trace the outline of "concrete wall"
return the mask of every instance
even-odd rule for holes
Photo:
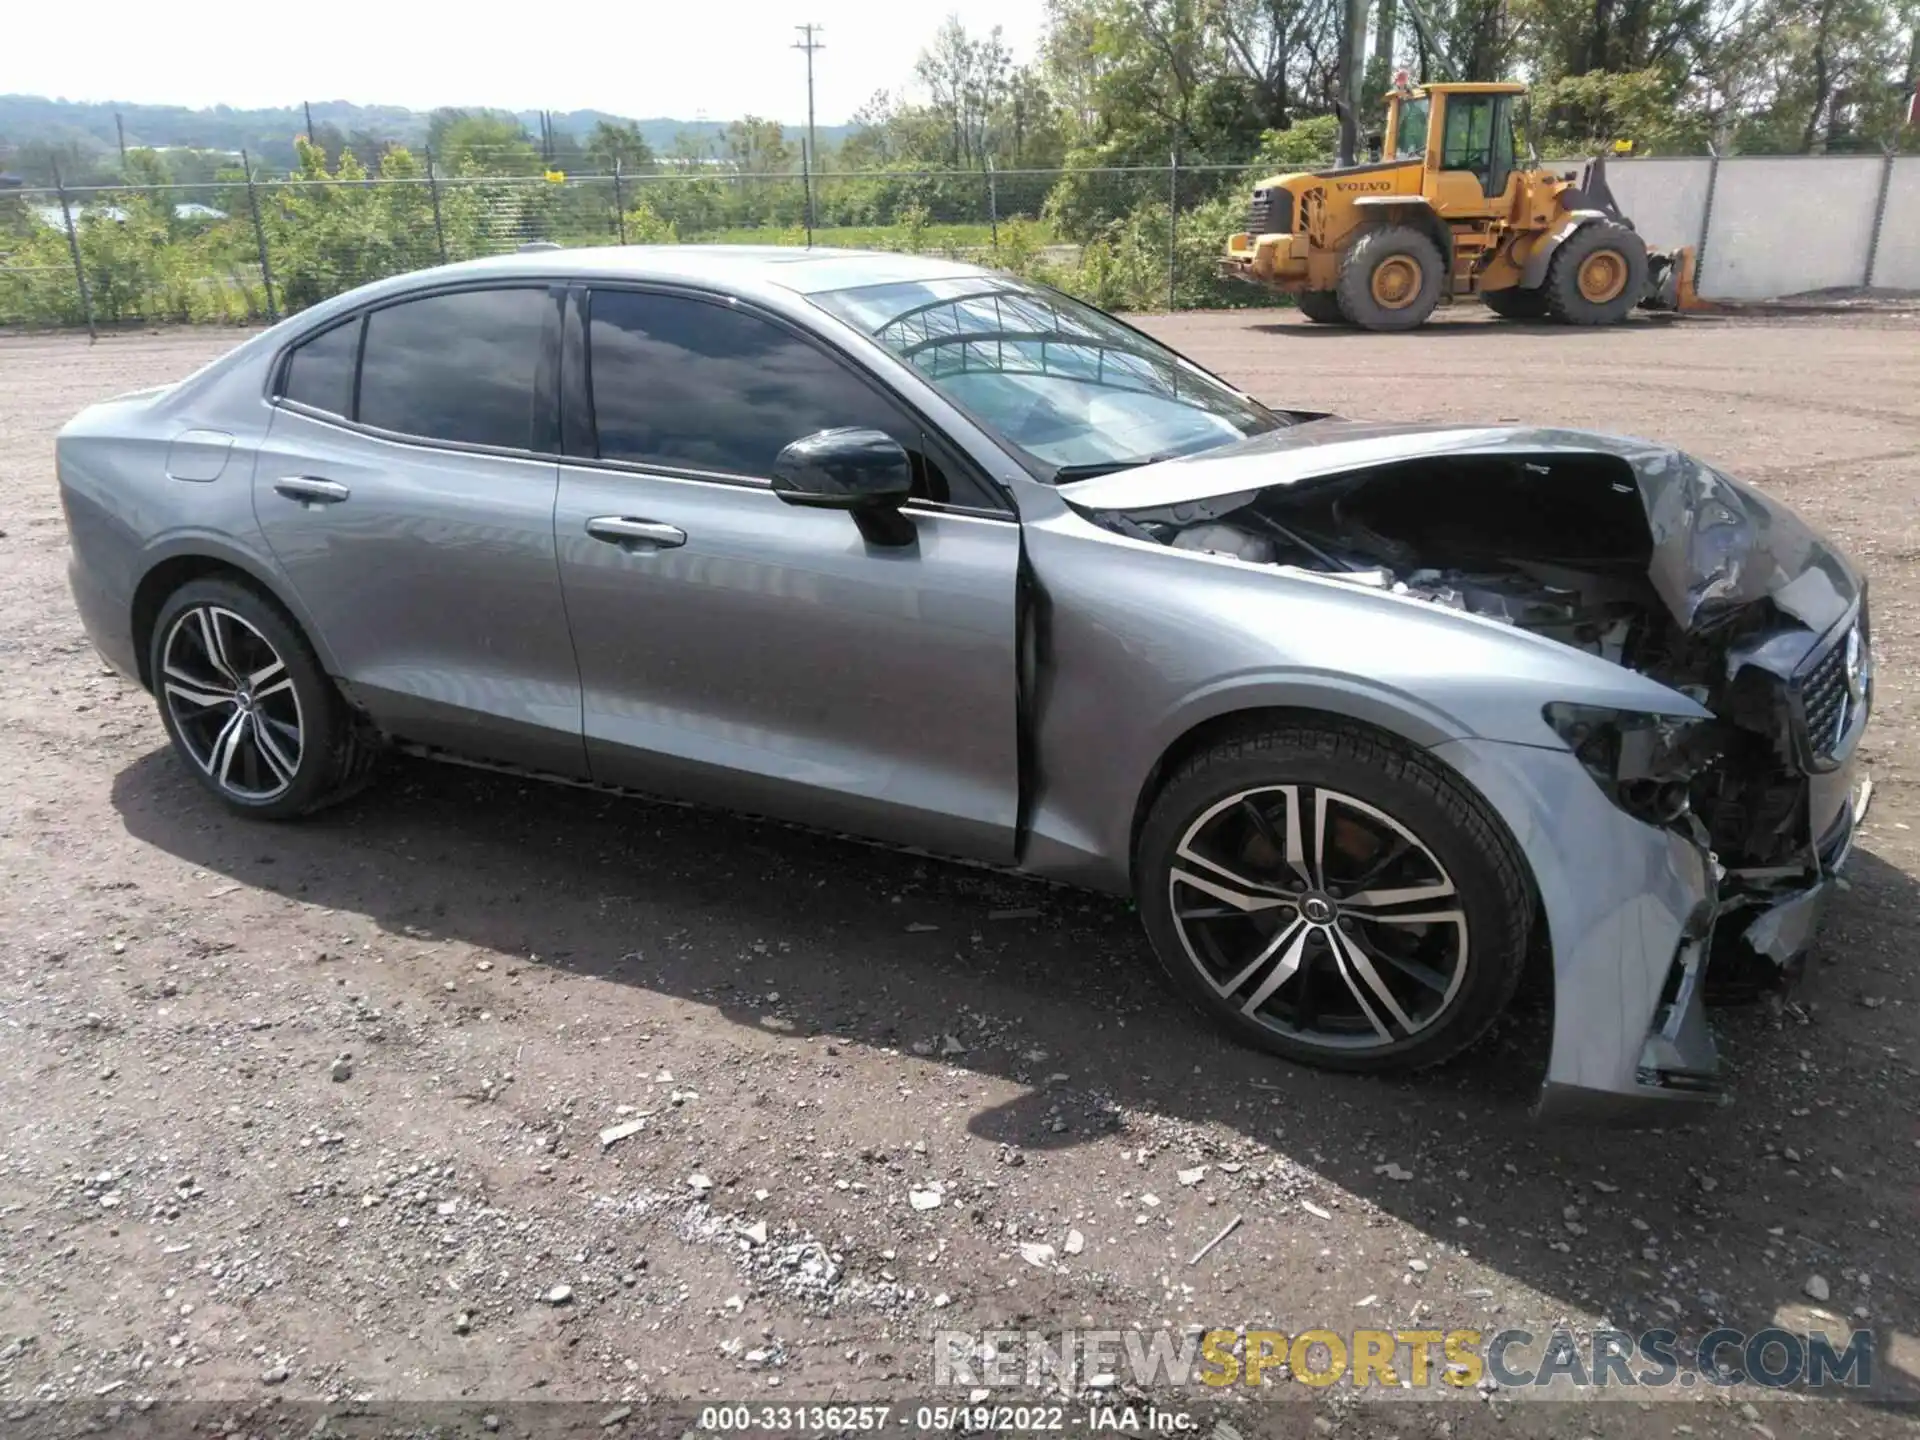
[[[1651,158],[1625,161],[1608,160],[1607,177],[1621,208],[1650,247],[1666,250],[1699,243],[1713,163],[1709,158]]]
[[[1735,157],[1720,160],[1655,158],[1609,162],[1609,180],[1622,208],[1651,247],[1662,249],[1701,243],[1703,218],[1707,223],[1697,287],[1709,299],[1761,300],[1868,283],[1869,251],[1875,253],[1872,282],[1878,288],[1920,289],[1920,157],[1897,157],[1890,173],[1883,155]],[[1884,177],[1887,183],[1885,210],[1874,251],[1875,218]]]
[[[1873,275],[1873,284],[1878,287],[1920,290],[1920,156],[1896,157],[1888,189]]]
[[[1705,296],[1732,299],[1763,299],[1821,289],[1864,285],[1875,210],[1885,160],[1875,156],[1831,156],[1827,157],[1742,158],[1722,161],[1716,183],[1709,235],[1701,266],[1699,289]]]

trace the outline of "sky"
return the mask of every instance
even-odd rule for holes
[[[256,0],[199,0],[183,8],[140,0],[92,0],[84,9],[85,43],[74,43],[75,12],[16,0],[0,52],[0,92],[89,100],[248,108],[335,99],[427,109],[448,104],[557,111],[594,108],[634,117],[733,119],[748,113],[798,124],[806,115],[805,56],[792,48],[800,21],[818,22],[823,49],[814,56],[817,115],[820,124],[843,123],[877,88],[907,89],[915,60],[952,6],[849,0],[576,0],[552,10],[526,1],[470,5],[394,0],[327,0],[315,6],[263,5]],[[1043,0],[969,0],[959,9],[970,31],[983,34],[998,23],[1019,61],[1032,59],[1043,19]]]

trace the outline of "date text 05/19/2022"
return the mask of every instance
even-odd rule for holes
[[[698,1418],[699,1434],[884,1432],[896,1428],[916,1433],[985,1433],[1003,1431],[1025,1435],[1064,1432],[1146,1434],[1182,1434],[1196,1432],[1201,1422],[1187,1411],[1146,1404],[1097,1404],[1078,1410],[1063,1404],[966,1403],[899,1406],[880,1404],[812,1405],[731,1404],[703,1407]]]

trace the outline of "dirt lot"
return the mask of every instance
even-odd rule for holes
[[[1681,443],[1782,495],[1839,538],[1871,572],[1881,700],[1866,752],[1878,786],[1862,847],[1806,982],[1788,1000],[1718,1015],[1739,1104],[1700,1128],[1655,1136],[1542,1131],[1527,1120],[1544,1016],[1520,1014],[1463,1061],[1410,1082],[1359,1081],[1293,1069],[1224,1044],[1169,996],[1125,905],[718,816],[401,762],[366,797],[287,829],[229,820],[173,764],[149,700],[103,671],[70,609],[51,457],[55,429],[86,401],[179,376],[234,342],[230,333],[0,339],[0,1025],[0,1415],[77,1421],[59,1402],[217,1401],[204,1423],[253,1434],[410,1401],[451,1401],[513,1433],[568,1424],[654,1434],[661,1400],[965,1399],[934,1384],[935,1328],[1619,1329],[1871,1325],[1882,1387],[1920,1394],[1920,980],[1916,980],[1915,653],[1920,631],[1920,323],[1887,316],[1639,325],[1597,334],[1452,320],[1407,337],[1365,336],[1234,314],[1150,320],[1148,326],[1266,398],[1355,414],[1533,420],[1626,430]],[[1511,1389],[1418,1406],[1288,1383],[1270,1371],[1276,1403],[1223,1410],[1241,1435],[1904,1433],[1911,1419],[1858,1403],[1691,1386],[1537,1405]],[[603,1148],[602,1128],[644,1118],[640,1131]],[[1192,1255],[1238,1215],[1244,1222],[1197,1265]]]

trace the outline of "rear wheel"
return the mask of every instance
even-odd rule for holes
[[[1438,303],[1444,278],[1444,265],[1439,249],[1427,235],[1410,227],[1389,225],[1365,232],[1350,246],[1342,260],[1337,292],[1341,312],[1348,320],[1372,331],[1395,331],[1411,329],[1423,323]]]
[[[1524,320],[1543,319],[1547,314],[1547,299],[1541,290],[1515,286],[1506,289],[1481,292],[1481,298],[1488,309],[1501,318]]]
[[[1297,302],[1300,312],[1309,321],[1325,324],[1335,324],[1346,323],[1347,317],[1342,313],[1337,292],[1333,290],[1307,290],[1299,293]]]
[[[1299,1061],[1352,1072],[1402,1069],[1440,1062],[1476,1039],[1508,1003],[1522,971],[1533,914],[1519,856],[1480,799],[1434,761],[1377,733],[1332,722],[1277,724],[1216,744],[1171,775],[1150,809],[1136,853],[1137,898],[1148,934],[1162,963],[1187,998],[1251,1044]]]
[[[1623,320],[1647,293],[1648,259],[1645,244],[1633,230],[1611,221],[1596,221],[1581,228],[1559,246],[1552,257],[1543,289],[1551,316],[1564,323],[1583,325],[1611,324]]]
[[[249,587],[228,579],[210,578],[189,582],[171,595],[159,612],[150,643],[150,672],[160,713],[172,744],[194,778],[230,808],[255,818],[295,818],[350,793],[367,774],[372,756],[340,696],[299,631],[277,606]]]

